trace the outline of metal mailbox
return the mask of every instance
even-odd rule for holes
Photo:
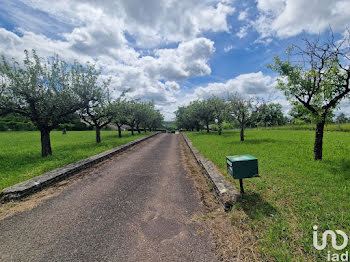
[[[226,157],[227,167],[227,172],[235,179],[239,179],[250,178],[258,176],[258,159],[248,154],[244,155],[240,155],[228,156]]]
[[[229,174],[235,179],[239,179],[240,185],[240,191],[242,195],[244,193],[243,180],[243,179],[247,178],[258,177],[258,159],[248,154],[244,155],[240,155],[228,156],[226,157],[227,169],[228,174]]]

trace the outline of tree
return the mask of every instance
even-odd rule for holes
[[[349,95],[350,91],[349,83],[350,81],[350,68],[348,64],[350,60],[350,34],[349,30],[343,40],[339,41],[335,41],[333,35],[325,42],[321,42],[318,39],[314,41],[304,40],[305,47],[294,47],[298,51],[291,56],[295,57],[297,62],[283,61],[278,57],[275,57],[275,63],[269,67],[279,73],[281,77],[278,82],[278,89],[282,90],[288,99],[294,102],[298,102],[308,109],[317,121],[314,148],[314,160],[322,160],[323,146],[323,138],[324,128],[327,116],[331,112],[338,106],[341,100]]]
[[[130,126],[131,130],[131,134],[134,135],[134,129],[136,125],[137,117],[137,110],[138,104],[137,106],[137,101],[133,100],[129,100],[124,104],[125,108],[126,119],[125,119],[127,124]]]
[[[218,97],[214,96],[212,96],[207,100],[213,109],[213,111],[214,119],[215,119],[218,126],[218,134],[221,135],[222,133],[222,125],[224,121],[227,117],[227,106],[224,100]]]
[[[286,122],[285,118],[282,111],[282,105],[281,105],[277,103],[265,103],[261,106],[260,111],[260,118],[265,127],[270,126],[284,125]]]
[[[178,129],[186,129],[187,131],[192,130],[193,130],[192,121],[191,121],[189,112],[188,107],[182,106],[184,107],[179,107],[177,111],[175,112],[176,120],[176,122],[175,120]]]
[[[151,132],[152,128],[153,130],[159,127],[162,127],[162,123],[164,119],[163,115],[157,110],[155,108],[154,102],[152,101],[145,104],[145,109],[146,117],[142,123],[145,133],[147,127]]]
[[[198,132],[201,128],[201,121],[199,115],[199,109],[198,102],[200,101],[193,101],[195,102],[191,102],[188,106],[184,107],[179,107],[177,111],[175,112],[176,116],[176,122],[179,129],[183,128],[187,130],[192,130],[192,132],[195,128]]]
[[[244,141],[244,131],[247,121],[249,118],[251,112],[252,104],[250,99],[245,98],[237,93],[233,94],[230,94],[228,98],[228,102],[229,112],[232,117],[236,120],[237,120],[240,126],[240,141]]]
[[[95,77],[95,71],[94,67],[89,65],[85,67],[76,62],[69,66],[62,60],[58,56],[45,60],[39,57],[33,49],[31,58],[29,52],[25,50],[25,56],[22,66],[15,60],[11,63],[3,56],[1,57],[0,68],[0,76],[1,80],[0,93],[0,115],[4,115],[10,113],[16,113],[24,116],[30,119],[39,130],[41,134],[41,150],[43,158],[52,154],[50,136],[50,132],[60,124],[64,123],[67,116],[82,108],[89,101],[93,98],[86,84]]]
[[[349,120],[348,116],[347,118],[346,115],[343,113],[341,113],[337,116],[336,121],[336,122],[341,124],[342,123],[347,123]]]
[[[299,103],[295,103],[291,109],[290,110],[289,115],[293,117],[295,119],[304,120],[302,121],[311,122],[312,120],[312,114],[306,107]]]
[[[122,131],[121,129],[123,125],[128,123],[127,114],[127,101],[125,100],[119,99],[118,101],[114,101],[112,106],[113,116],[113,122],[117,125],[118,131],[118,137],[122,137]]]
[[[209,125],[215,120],[214,113],[214,108],[213,108],[211,103],[208,102],[208,100],[204,100],[200,101],[194,101],[191,105],[193,109],[193,116],[196,120],[197,119],[203,123],[206,128],[208,134],[210,132]]]
[[[109,124],[113,119],[113,113],[111,101],[109,93],[108,88],[110,81],[105,81],[101,84],[98,83],[98,79],[96,77],[93,81],[89,82],[90,88],[95,94],[96,99],[88,103],[80,112],[80,117],[87,123],[91,126],[95,127],[96,133],[96,143],[101,143],[101,137],[100,133],[101,129]]]
[[[136,128],[139,134],[141,133],[140,129],[141,125],[143,127],[145,132],[146,132],[145,128],[147,120],[150,116],[151,112],[152,111],[154,106],[153,103],[154,102],[145,103],[147,102],[140,102],[136,103],[134,108],[135,112],[134,111],[136,122]]]
[[[152,113],[151,117],[151,121],[149,121],[150,127],[150,129],[154,129],[153,130],[159,127],[161,127],[163,126],[164,116],[158,111],[160,110],[154,110]]]

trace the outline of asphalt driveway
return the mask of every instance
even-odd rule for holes
[[[93,172],[58,195],[27,211],[18,213],[0,221],[0,261],[164,261],[215,261],[210,234],[199,222],[192,218],[200,211],[200,200],[196,193],[192,180],[188,177],[181,159],[180,148],[180,136],[172,134],[162,134],[150,139],[126,153],[116,157],[97,168]]]

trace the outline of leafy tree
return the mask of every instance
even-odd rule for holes
[[[227,117],[227,106],[224,100],[218,97],[214,96],[211,96],[207,101],[207,102],[211,107],[213,110],[214,119],[215,119],[218,126],[218,134],[221,135],[222,133],[222,125],[224,121]]]
[[[158,110],[153,110],[151,113],[150,118],[149,116],[149,121],[147,121],[148,128],[151,130],[154,130],[159,127],[162,127],[163,123],[164,117]]]
[[[299,103],[296,103],[290,110],[289,115],[295,119],[304,120],[302,121],[310,122],[312,119],[312,114],[306,107]]]
[[[10,113],[16,113],[29,118],[40,131],[41,135],[41,150],[43,158],[52,154],[50,136],[50,132],[60,124],[65,122],[67,116],[75,112],[85,106],[87,102],[93,99],[87,84],[96,77],[94,66],[89,65],[85,67],[76,62],[70,66],[63,61],[58,56],[45,60],[39,57],[33,49],[31,57],[25,49],[25,56],[22,66],[16,61],[10,62],[3,56],[1,57],[0,68],[0,76],[1,80],[0,91],[0,115],[4,115]]]
[[[141,133],[141,127],[143,127],[145,132],[146,132],[146,126],[152,111],[154,110],[154,106],[153,102],[148,102],[150,103],[144,102],[139,102],[135,104],[135,110],[136,124],[136,128],[139,134]]]
[[[136,125],[137,119],[137,112],[138,108],[137,101],[135,100],[129,100],[124,104],[126,120],[127,125],[129,125],[131,129],[131,134],[134,135],[134,130]]]
[[[189,116],[191,120],[192,129],[196,129],[194,130],[199,131],[203,128],[202,123],[200,116],[200,108],[198,104],[198,101],[192,101],[188,107]]]
[[[146,116],[142,124],[145,132],[147,127],[151,132],[152,128],[153,130],[159,127],[162,127],[162,125],[164,118],[162,114],[157,109],[156,111],[154,103],[153,101],[145,104],[145,108]]]
[[[277,103],[266,103],[265,105],[264,103],[260,109],[260,118],[265,127],[270,126],[284,125],[286,122],[286,120],[283,114],[282,109],[282,105],[281,105]]]
[[[317,122],[314,149],[314,160],[322,160],[324,126],[325,126],[327,115],[337,107],[342,99],[348,96],[350,92],[349,81],[350,83],[350,68],[348,64],[350,59],[349,55],[350,49],[350,32],[346,35],[342,41],[334,41],[333,33],[328,41],[322,43],[318,40],[313,41],[305,40],[305,47],[294,47],[298,51],[293,55],[297,62],[283,61],[278,57],[275,57],[275,63],[269,67],[279,73],[281,77],[279,80],[278,88],[283,91],[287,98],[293,102],[298,102],[311,112]]]
[[[214,107],[213,109],[212,104],[207,101],[209,100],[205,100],[199,101],[198,100],[193,102],[192,103],[190,107],[191,107],[193,111],[192,112],[192,117],[202,122],[206,128],[207,132],[209,133],[210,132],[209,125],[215,120],[214,111]]]
[[[199,101],[193,101],[195,102],[191,102],[188,106],[184,107],[179,107],[179,109],[175,112],[176,116],[176,122],[178,126],[179,129],[183,128],[187,130],[192,130],[192,132],[195,128],[198,132],[201,128],[201,124],[200,115],[199,117],[200,110]]]
[[[230,115],[232,116],[234,120],[238,121],[238,122],[240,126],[240,141],[244,141],[244,130],[248,119],[249,119],[251,112],[252,104],[250,99],[245,98],[237,93],[233,94],[230,94],[228,98],[228,106]]]
[[[340,113],[337,117],[336,119],[337,123],[347,123],[349,120],[348,116],[347,118],[346,115],[344,113]]]
[[[122,137],[122,129],[121,131],[122,126],[128,124],[127,109],[127,101],[122,99],[117,100],[119,101],[114,101],[112,106],[113,118],[113,124],[114,122],[117,126],[118,130],[118,136],[121,137]]]
[[[191,120],[189,116],[188,108],[184,106],[183,107],[179,107],[177,111],[175,113],[176,119],[175,123],[176,123],[178,129],[182,129],[182,128],[187,130],[187,131],[192,129],[191,122]]]
[[[90,88],[94,93],[95,99],[87,104],[80,112],[80,117],[87,123],[91,126],[95,127],[96,133],[96,143],[101,143],[101,137],[100,133],[101,129],[109,124],[113,119],[113,113],[111,101],[109,93],[108,88],[110,81],[106,81],[102,83],[103,84],[98,83],[98,78],[94,78],[94,81],[89,82]]]

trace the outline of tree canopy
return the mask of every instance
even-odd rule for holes
[[[282,90],[288,99],[293,103],[297,102],[304,106],[313,116],[317,123],[314,150],[314,160],[322,160],[322,151],[324,126],[328,115],[337,107],[342,99],[349,96],[350,90],[349,84],[350,82],[350,34],[349,30],[341,41],[336,41],[332,33],[327,41],[322,42],[318,39],[311,41],[304,39],[304,47],[294,46],[295,52],[291,53],[292,60],[288,59],[283,61],[279,57],[275,57],[275,63],[269,67],[279,73],[281,77],[278,80],[278,89]]]

